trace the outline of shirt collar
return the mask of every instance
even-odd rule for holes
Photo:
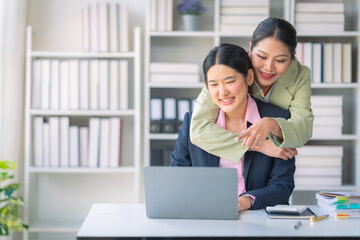
[[[248,99],[246,112],[245,121],[245,125],[246,123],[245,129],[247,128],[247,124],[248,122],[252,124],[256,123],[259,119],[260,121],[260,116],[258,110],[255,100],[248,94]],[[218,125],[224,129],[226,129],[225,126],[225,113],[220,109],[218,117],[216,123]]]

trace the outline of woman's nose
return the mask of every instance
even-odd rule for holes
[[[270,59],[266,61],[265,66],[265,70],[268,72],[272,72],[274,69],[274,64],[273,60],[270,60]]]
[[[221,85],[219,89],[219,92],[220,96],[226,96],[228,92],[228,90],[226,86],[225,85]]]

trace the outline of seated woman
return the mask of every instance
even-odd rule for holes
[[[238,211],[249,209],[258,209],[279,204],[287,204],[294,187],[295,158],[286,161],[279,158],[270,157],[259,152],[251,151],[246,152],[239,162],[235,163],[208,153],[200,148],[191,143],[189,133],[192,112],[185,114],[184,121],[176,142],[175,148],[171,157],[171,166],[207,166],[211,167],[236,168],[238,172]],[[264,117],[280,117],[288,119],[291,116],[289,111],[253,98],[248,93],[249,86],[254,82],[254,73],[251,62],[248,55],[244,49],[238,46],[231,44],[221,44],[210,51],[203,64],[203,71],[205,78],[205,83],[211,96],[212,100],[220,109],[216,123],[223,128],[229,130],[234,133],[240,133]]]

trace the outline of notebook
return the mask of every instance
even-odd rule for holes
[[[206,219],[229,220],[238,220],[239,214],[237,207],[237,171],[233,168],[203,167],[158,167],[150,166],[144,168],[144,179],[145,197],[146,213],[148,218],[179,219]]]
[[[316,214],[309,208],[305,208],[307,209],[299,214],[296,214],[292,212],[291,213],[287,212],[279,213],[281,212],[270,212],[266,210],[265,210],[267,214],[270,219],[309,219],[312,217],[316,217]]]

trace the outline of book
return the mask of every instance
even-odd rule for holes
[[[110,140],[109,161],[109,167],[114,168],[119,167],[121,164],[121,149],[122,139],[121,141],[122,135],[122,119],[118,117],[114,117],[110,118]]]
[[[333,82],[336,83],[341,83],[342,81],[342,44],[340,43],[334,43],[333,46]]]
[[[77,126],[70,126],[69,129],[69,166],[72,167],[79,167],[79,159],[80,155],[79,150],[79,127]]]
[[[89,141],[88,148],[88,167],[95,168],[99,166],[99,147],[100,123],[100,119],[98,118],[90,118],[89,121],[89,138],[88,143]]]
[[[109,108],[109,61],[104,59],[100,59],[102,60],[99,60],[99,109],[100,109],[104,110]]]
[[[42,59],[41,62],[41,108],[44,109],[49,109],[50,105],[50,60],[48,59]]]
[[[308,186],[327,187],[332,187],[337,186],[335,187],[341,186],[342,181],[342,177],[340,176],[294,176],[295,184],[296,187]]]
[[[298,155],[299,157],[308,156],[332,156],[330,157],[339,156],[343,156],[343,146],[318,146],[306,145],[302,147],[297,149],[298,151]]]
[[[340,126],[320,126],[316,125],[315,127],[314,125],[313,131],[312,138],[316,138],[319,137],[323,138],[326,137],[340,137],[342,134],[342,127]]]
[[[80,147],[79,155],[80,153],[80,166],[83,167],[88,167],[88,127],[84,126],[81,126],[79,132],[80,144],[79,149]]]
[[[69,118],[67,117],[61,117],[60,120],[60,161],[59,166],[62,167],[68,167],[69,165],[69,124]]]
[[[312,43],[310,42],[304,42],[303,45],[303,65],[308,66],[311,72],[310,73],[311,79],[313,79],[313,54]]]
[[[31,104],[33,109],[39,109],[41,106],[41,60],[33,60],[32,63],[32,104]]]
[[[59,82],[59,78],[60,72],[59,74],[60,68],[59,70],[60,65],[60,61],[57,59],[52,59],[50,65],[51,63],[50,69],[51,73],[50,82],[50,108],[53,109],[59,109],[59,93],[60,95],[59,88],[60,84]]]
[[[269,6],[270,2],[270,0],[256,0],[248,1],[230,0],[222,0],[221,2],[221,6],[240,6],[242,7],[255,6],[253,7],[258,6],[256,7],[263,6]]]
[[[117,60],[109,60],[109,104],[109,108],[113,110],[119,109],[119,61]]]
[[[174,98],[164,98],[163,102],[164,104],[164,111],[163,126],[162,128],[164,133],[175,133],[176,127],[176,99]]]
[[[311,102],[312,106],[324,106],[330,107],[328,106],[334,107],[334,106],[338,107],[342,107],[343,100],[343,96],[341,95],[312,95],[311,98]]]
[[[298,215],[300,214],[307,210],[308,207],[301,205],[285,205],[277,204],[279,205],[272,206],[268,206],[266,207],[266,211],[269,213],[275,213],[292,214]]]
[[[324,106],[312,106],[311,108],[315,117],[324,116],[343,116],[342,107],[338,106],[339,107],[335,107],[329,106],[330,107]]]
[[[185,113],[190,111],[190,100],[188,99],[178,99],[177,102],[177,121],[176,132],[179,132],[181,128],[181,126],[183,122]]]
[[[198,74],[180,74],[175,73],[171,74],[156,74],[152,73],[150,76],[150,82],[154,82],[167,83],[165,82],[172,83],[179,83],[183,82],[190,83],[195,83],[200,82],[200,75]]]
[[[333,77],[333,54],[333,43],[324,43],[323,52],[323,74],[324,72],[323,81],[325,83],[330,83],[334,82]]]
[[[200,68],[199,64],[195,63],[177,63],[159,62],[154,62],[150,63],[150,72],[153,73],[200,73]]]
[[[325,166],[297,166],[296,169],[295,176],[341,176],[342,174],[342,169],[340,164],[337,166],[333,166],[329,167]]]
[[[172,31],[173,29],[173,0],[166,0],[166,31]]]
[[[79,73],[79,89],[80,89],[79,93],[80,109],[86,110],[89,109],[89,80],[90,82],[89,75],[89,61],[87,60],[80,60],[79,67],[80,68]]]
[[[342,165],[342,157],[340,156],[322,156],[324,157],[316,156],[297,156],[295,157],[296,161],[296,166],[297,168],[304,167],[341,167]]]
[[[295,8],[296,12],[308,12],[323,13],[321,12],[330,13],[343,13],[344,11],[344,3],[342,2],[298,2],[298,0],[295,4]]]
[[[119,35],[119,7],[117,3],[108,3],[109,23],[109,30],[108,28],[109,34],[109,51],[112,52],[118,52],[119,50],[119,43],[118,39]]]
[[[157,0],[157,31],[166,31],[166,8],[167,0]]]
[[[157,2],[159,1],[155,0],[151,0],[149,1],[150,7],[150,30],[153,31],[157,31]]]
[[[79,64],[79,60],[77,59],[71,59],[73,60],[69,60],[69,83],[70,99],[69,108],[72,109],[79,109]]]
[[[220,23],[223,24],[257,24],[260,22],[261,22],[267,18],[267,16],[261,15],[244,15],[246,16],[238,15],[221,15],[220,18]]]
[[[160,133],[162,124],[163,114],[162,99],[160,98],[153,98],[151,99],[150,100],[150,132],[153,133]]]
[[[312,45],[313,49],[312,60],[312,68],[313,72],[312,75],[313,77],[312,82],[317,83],[321,83],[322,81],[323,71],[323,44],[321,43],[313,43]]]
[[[101,168],[105,168],[109,167],[109,160],[110,140],[110,122],[109,118],[102,118],[100,121],[100,138],[99,161],[99,167]]]
[[[93,52],[98,52],[99,50],[99,24],[98,7],[98,3],[94,3],[90,4],[90,22],[89,27],[90,25],[90,51]]]
[[[343,117],[341,116],[326,116],[324,117],[318,116],[314,118],[314,120],[313,125],[316,126],[316,125],[321,126],[342,126],[343,124]]]
[[[343,12],[330,13],[330,12],[323,13],[315,12],[317,13],[311,12],[295,12],[295,22],[298,23],[302,22],[305,23],[318,23],[316,22],[323,23],[340,23],[344,24],[345,20],[345,16]]]
[[[303,42],[298,42],[296,49],[296,56],[295,54],[297,61],[298,59],[299,63],[303,64]]]
[[[258,24],[220,24],[220,31],[223,32],[240,32],[244,34],[252,34],[253,32],[256,28]]]
[[[298,32],[343,32],[344,30],[344,23],[306,23],[300,22],[302,23],[295,23],[295,27]]]
[[[43,131],[43,127],[44,121],[43,117],[34,117],[34,121],[33,137],[33,165],[36,167],[43,167],[43,149],[44,145],[43,140],[44,136]]]
[[[59,150],[60,142],[60,121],[59,117],[49,117],[48,120],[49,124],[50,138],[50,166],[53,167],[59,167],[60,163],[60,148]]]
[[[119,44],[119,51],[121,52],[125,52],[129,51],[129,14],[128,5],[127,3],[123,3],[119,5],[119,38],[118,36]]]
[[[352,81],[352,44],[350,43],[343,43],[342,54],[342,75],[343,83],[351,83]]]
[[[98,11],[99,37],[99,51],[102,52],[108,52],[109,50],[109,33],[108,29],[109,25],[108,18],[109,20],[108,8],[108,4],[105,2],[99,2],[98,5]]]
[[[119,63],[119,96],[120,94],[119,105],[120,109],[128,109],[129,107],[129,101],[128,97],[129,91],[129,77],[128,68],[129,68],[128,64],[128,60],[120,60]]]
[[[238,14],[245,15],[263,15],[264,17],[264,19],[269,16],[269,11],[270,13],[269,6],[260,6],[256,7],[252,6],[248,6],[236,7],[232,6],[230,7],[222,6],[220,9],[220,14],[223,15],[234,15]]]
[[[99,60],[95,59],[91,59],[93,60],[90,60],[90,89],[89,101],[90,103],[90,109],[94,110],[98,109],[99,105]]]
[[[49,124],[48,122],[44,122],[43,125],[43,147],[42,151],[43,159],[43,167],[50,167],[50,131]]]
[[[60,63],[60,109],[68,109],[70,105],[69,104],[69,90],[70,92],[69,85],[69,62],[66,60],[61,60]]]

